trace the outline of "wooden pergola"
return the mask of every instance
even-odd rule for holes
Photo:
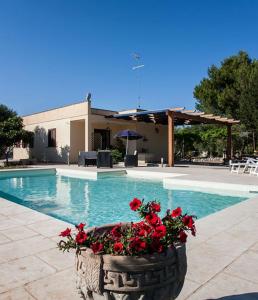
[[[108,118],[112,118],[126,120],[134,120],[132,121],[151,123],[157,124],[168,125],[168,166],[174,166],[174,126],[186,125],[207,124],[214,124],[227,126],[227,159],[230,160],[232,155],[232,139],[231,130],[231,126],[240,122],[237,120],[227,118],[193,110],[187,110],[183,107],[178,107],[176,108],[171,108],[162,110],[148,111],[139,111],[141,112],[115,114],[107,117]]]

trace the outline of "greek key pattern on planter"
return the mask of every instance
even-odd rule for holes
[[[163,286],[171,282],[175,281],[177,272],[177,267],[175,263],[171,265],[165,266],[163,268],[156,270],[141,272],[118,272],[107,270],[109,271],[104,271],[104,289],[106,290],[122,292],[136,291],[145,290],[150,288],[159,287]]]

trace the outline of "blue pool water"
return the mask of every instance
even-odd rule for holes
[[[138,220],[137,214],[131,211],[128,204],[135,196],[146,201],[153,200],[157,200],[161,202],[162,208],[162,214],[164,214],[167,208],[174,208],[181,206],[184,212],[195,215],[200,218],[247,199],[246,197],[226,196],[186,190],[172,190],[164,189],[162,182],[158,181],[141,180],[122,176],[109,176],[98,179],[97,181],[52,175],[46,175],[42,176],[32,176],[0,179],[0,196],[7,199],[26,206],[49,215],[74,224],[81,222],[85,222],[90,226],[123,221],[133,221]]]

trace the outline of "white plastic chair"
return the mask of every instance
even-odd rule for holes
[[[232,161],[229,162],[229,165],[231,173],[235,173],[239,174],[239,173],[242,167],[243,169],[243,173],[246,173],[253,174],[257,173],[258,160],[256,159],[251,158],[247,157],[246,160],[246,162],[240,162],[232,163]]]

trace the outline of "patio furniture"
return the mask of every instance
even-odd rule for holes
[[[78,166],[85,166],[92,165],[96,165],[97,161],[97,152],[95,151],[89,151],[85,152],[81,151],[79,152],[78,161]]]
[[[121,138],[126,139],[126,156],[128,153],[128,146],[129,140],[137,140],[143,138],[143,136],[136,132],[132,130],[130,130],[126,129],[128,130],[123,130],[118,132],[114,137],[115,138]]]
[[[250,169],[249,174],[252,175],[257,175],[258,177],[258,160],[256,160],[250,167]]]
[[[240,170],[243,169],[243,172],[241,173],[246,173],[253,174],[257,173],[258,160],[251,158],[247,157],[246,160],[247,161],[241,161],[233,162],[231,161],[229,162],[229,166],[231,173],[235,173],[239,174]]]
[[[110,150],[99,150],[97,154],[97,168],[104,167],[109,168],[113,168],[113,164],[111,152]]]
[[[124,164],[126,168],[129,167],[138,167],[138,154],[136,150],[135,153],[133,155],[127,154],[125,156],[124,160]]]
[[[239,174],[241,168],[243,168],[244,171],[247,165],[247,162],[235,162],[229,161],[229,168],[231,173],[235,173]]]

